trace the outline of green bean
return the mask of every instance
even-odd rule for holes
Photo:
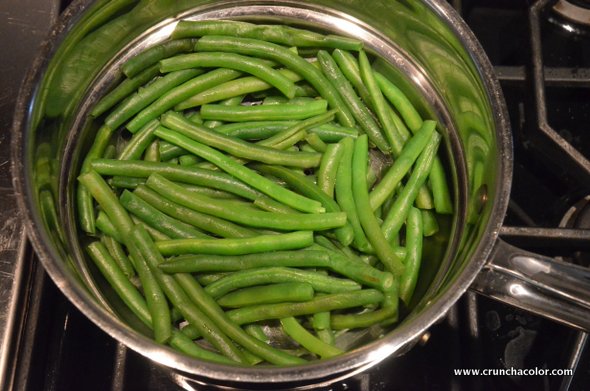
[[[238,308],[251,305],[287,302],[294,302],[307,301],[312,299],[314,295],[313,287],[306,283],[293,282],[291,283],[283,283],[245,288],[229,293],[216,300],[220,306],[230,308]]]
[[[163,125],[191,139],[214,148],[227,152],[234,156],[247,159],[264,162],[270,164],[276,164],[306,168],[318,166],[320,164],[321,154],[313,153],[280,151],[269,147],[249,143],[233,137],[223,135],[203,127],[191,123],[178,113],[168,112],[162,116],[161,120]]]
[[[133,116],[154,101],[163,94],[172,88],[204,72],[199,69],[189,69],[170,73],[155,81],[143,89],[137,92],[121,103],[109,114],[105,120],[105,124],[112,129],[116,129]]]
[[[346,212],[348,221],[353,231],[354,237],[353,241],[356,248],[366,252],[372,249],[362,228],[357,212],[352,190],[352,159],[354,147],[354,141],[348,137],[342,141],[343,149],[342,158],[338,168],[335,186],[336,199],[342,211]]]
[[[234,122],[273,120],[271,121],[284,120],[301,120],[322,114],[327,111],[327,101],[321,99],[317,99],[307,105],[302,105],[287,103],[283,104],[271,105],[242,106],[228,107],[217,104],[208,104],[201,106],[201,114],[204,119],[210,119]]]
[[[159,146],[159,141],[157,140],[153,140],[147,148],[144,154],[144,160],[147,161],[158,162],[160,161]]]
[[[182,287],[192,300],[200,309],[207,316],[227,335],[250,352],[258,356],[271,363],[280,365],[299,364],[306,362],[306,361],[274,348],[267,344],[249,335],[240,327],[231,321],[215,301],[206,292],[190,274],[176,274],[174,278]]]
[[[253,227],[286,230],[322,230],[341,227],[347,222],[345,213],[334,212],[319,214],[304,214],[298,213],[286,214],[275,214],[237,205],[227,209],[227,201],[217,200],[191,192],[154,173],[146,182],[147,186],[172,201],[194,210],[234,222]]]
[[[319,339],[323,342],[330,345],[334,345],[335,341],[334,334],[331,328],[331,314],[328,310],[324,312],[320,312],[312,315],[311,321],[313,328],[314,328]]]
[[[238,271],[208,285],[205,289],[212,297],[218,298],[236,289],[259,285],[275,283],[298,282],[304,282],[308,283],[313,287],[314,291],[332,293],[354,291],[359,291],[362,287],[354,281],[327,276],[315,272],[284,267],[262,267]]]
[[[101,242],[94,242],[85,247],[88,253],[102,274],[122,300],[141,321],[150,327],[152,326],[152,318],[147,305],[144,299],[137,289],[129,280],[109,253],[106,247]]]
[[[423,225],[423,234],[426,238],[435,234],[439,231],[439,225],[435,213],[429,210],[421,210]]]
[[[355,93],[352,86],[340,70],[332,57],[325,51],[318,52],[318,59],[321,65],[322,70],[328,79],[341,95],[345,103],[348,107],[355,119],[368,136],[371,141],[382,151],[386,153],[391,150],[387,140],[383,136],[381,128],[373,118],[372,114]]]
[[[145,178],[130,177],[124,176],[114,176],[108,181],[111,186],[115,188],[122,189],[134,189],[138,186],[145,183]]]
[[[294,213],[298,213],[297,211],[266,196],[262,196],[254,200],[253,204],[260,209],[265,211],[277,213],[285,213],[289,214]]]
[[[153,173],[158,173],[170,180],[221,190],[243,197],[247,199],[254,200],[262,194],[240,181],[227,174],[210,170],[201,169],[194,167],[187,168],[172,164],[140,161],[126,162],[115,160],[96,159],[92,162],[91,167],[102,175],[119,175],[146,178]]]
[[[323,114],[300,121],[284,130],[277,133],[272,136],[258,142],[258,145],[269,146],[276,148],[281,143],[294,135],[307,130],[312,127],[320,125],[333,120],[336,110],[331,110]]]
[[[153,240],[156,241],[170,240],[171,238],[167,235],[159,230],[145,223],[145,222],[134,215],[130,215],[131,218],[135,225],[141,225],[150,235]]]
[[[190,154],[185,154],[187,155],[182,155],[178,157],[179,161],[180,166],[192,166],[202,161],[201,159],[195,156]]]
[[[163,198],[157,193],[144,186],[139,186],[133,193],[157,209],[180,221],[184,222],[204,231],[210,232],[221,237],[236,238],[251,237],[257,235],[253,230],[234,224],[230,222],[210,215],[197,212],[182,206]]]
[[[354,261],[343,255],[333,252],[313,250],[305,251],[277,251],[270,253],[264,253],[238,256],[190,255],[175,258],[161,265],[160,268],[167,273],[182,272],[193,272],[236,271],[274,266],[281,267],[317,267],[326,268],[351,279],[361,284],[384,290],[394,282],[391,274],[381,271],[363,263]]]
[[[407,97],[399,88],[383,75],[378,72],[374,72],[375,79],[380,89],[385,96],[401,115],[407,125],[413,133],[417,132],[422,126],[422,119],[420,115]]]
[[[393,306],[388,306],[376,310],[359,314],[336,314],[331,317],[331,327],[335,330],[340,330],[360,328],[366,328],[393,318],[395,319],[398,313],[397,307]]]
[[[109,218],[118,232],[124,237],[128,236],[130,231],[133,226],[133,223],[125,210],[120,204],[116,196],[103,178],[94,171],[91,170],[79,176],[78,179],[89,191]]]
[[[119,84],[110,92],[103,97],[96,103],[91,112],[90,115],[96,118],[106,112],[118,103],[137,90],[137,89],[151,80],[159,74],[159,65],[155,64],[147,68],[134,77],[124,80]]]
[[[422,257],[423,233],[423,224],[421,210],[410,206],[406,223],[406,245],[407,255],[404,264],[405,267],[404,272],[400,278],[399,289],[399,296],[408,307],[411,301],[416,285]]]
[[[319,312],[353,308],[368,305],[376,304],[382,301],[384,296],[381,292],[371,289],[363,289],[350,292],[335,293],[318,296],[311,300],[306,302],[292,303],[268,304],[256,305],[232,310],[227,312],[228,317],[234,322],[240,325],[247,324],[259,321],[273,319],[281,319],[287,317],[313,314]]]
[[[390,117],[395,126],[397,133],[401,140],[402,144],[405,144],[414,132],[411,133],[403,121],[391,106],[387,105],[386,107]]]
[[[131,213],[139,218],[147,224],[160,231],[172,238],[211,238],[197,229],[190,225],[168,216],[151,205],[136,195],[126,190],[120,196],[120,203]]]
[[[317,184],[319,188],[331,198],[334,198],[334,190],[337,170],[340,162],[343,150],[342,146],[339,142],[338,144],[328,144],[325,152],[322,156],[321,162],[317,174]]]
[[[199,283],[206,286],[227,276],[232,273],[220,272],[219,273],[215,273],[201,274],[197,275],[196,278]]]
[[[202,348],[181,332],[174,330],[172,332],[172,338],[168,341],[169,345],[183,353],[195,358],[223,364],[235,364],[235,361],[209,350]]]
[[[194,253],[225,255],[238,255],[272,251],[296,249],[307,247],[313,243],[313,233],[310,231],[298,231],[284,234],[259,235],[251,238],[199,239],[176,239],[165,241],[160,241],[156,243],[158,251],[165,256]]]
[[[124,243],[123,237],[118,231],[113,224],[107,215],[100,209],[96,218],[96,228],[101,232],[106,235],[110,236],[114,239],[120,243]]]
[[[130,132],[134,133],[147,123],[186,99],[196,94],[219,84],[239,77],[241,73],[235,70],[222,68],[210,71],[191,79],[184,83],[169,90],[152,103],[139,112],[132,120],[127,123],[126,127]]]
[[[121,245],[117,240],[112,237],[107,235],[102,235],[101,240],[102,244],[106,247],[108,251],[111,256],[115,261],[123,273],[127,278],[131,278],[135,275],[135,271],[132,264],[128,258],[124,250]]]
[[[350,52],[339,49],[333,51],[332,55],[338,66],[341,71],[356,90],[360,96],[362,100],[372,108],[371,98],[368,90],[362,80],[360,73],[358,61]]]
[[[263,327],[257,324],[250,324],[245,326],[244,325],[244,330],[249,334],[261,341],[267,343],[269,343],[269,339],[264,332]]]
[[[91,234],[95,233],[95,221],[94,208],[91,195],[84,185],[79,184],[76,191],[76,199],[78,210],[78,220],[83,231]],[[110,140],[113,133],[112,129],[106,126],[102,126],[98,131],[93,144],[83,161],[81,169],[82,173],[89,171],[93,160],[102,156],[104,151]]]
[[[121,67],[122,72],[129,78],[133,77],[146,68],[158,63],[161,60],[179,53],[192,51],[193,48],[196,41],[195,39],[180,39],[178,40],[172,40],[151,47],[143,51],[125,62]]]
[[[436,126],[436,122],[427,120],[423,122],[423,126],[405,146],[398,157],[381,180],[370,193],[370,198],[371,208],[373,211],[383,204],[385,200],[390,198],[397,187],[403,178],[408,172],[422,151],[430,140]]]
[[[352,163],[352,190],[358,217],[366,235],[380,261],[384,264],[387,270],[396,276],[399,276],[403,270],[403,264],[393,251],[386,239],[377,220],[370,207],[369,198],[366,181],[366,171],[368,156],[368,141],[366,135],[362,135],[357,138],[354,148]]]
[[[390,209],[382,224],[382,229],[383,233],[388,240],[397,234],[406,218],[412,203],[413,203],[417,193],[420,188],[425,182],[431,169],[441,137],[437,132],[433,132],[428,144],[422,152],[416,163],[413,171],[405,186],[398,195]]]
[[[325,99],[329,102],[330,107],[339,110],[337,117],[342,125],[347,126],[354,126],[354,119],[345,106],[343,101],[327,79],[322,75],[321,71],[304,59],[293,53],[287,49],[275,44],[253,39],[218,36],[207,36],[200,39],[195,46],[195,49],[201,51],[216,51],[220,50],[255,56],[274,60],[284,65],[288,68],[299,74],[309,82],[320,94]]]
[[[312,199],[320,202],[328,213],[337,213],[341,212],[338,204],[305,176],[284,167],[265,165],[254,165],[253,167],[262,172],[276,177],[286,182],[288,186],[296,190],[303,195]],[[352,228],[345,222],[341,227],[336,230],[335,233],[339,241],[344,245],[349,245],[353,239],[353,233]]]
[[[167,161],[173,158],[176,158],[182,155],[187,154],[187,151],[177,146],[159,139],[159,145],[160,161]]]
[[[301,345],[311,352],[318,355],[322,358],[330,358],[342,354],[343,351],[317,338],[311,334],[304,328],[300,325],[294,317],[287,317],[280,320],[283,329],[287,335],[288,335]]]
[[[451,214],[453,211],[453,207],[449,188],[445,176],[445,172],[442,163],[438,157],[436,157],[433,163],[429,178],[436,211],[441,214]]]
[[[193,304],[183,289],[172,276],[166,275],[159,271],[158,266],[163,260],[147,232],[140,227],[136,227],[132,232],[133,243],[144,258],[147,265],[163,291],[173,305],[181,312],[183,316],[192,326],[196,327],[200,334],[223,354],[233,360],[240,362],[247,362],[242,353],[222,331],[218,327],[212,320]]]
[[[155,137],[154,132],[159,125],[159,121],[154,119],[143,126],[142,129],[137,132],[126,145],[119,155],[118,160],[139,160],[148,146],[154,141]]]
[[[315,150],[319,152],[325,152],[327,148],[327,144],[322,141],[320,137],[317,133],[311,133],[307,135],[306,140],[309,145]]]
[[[387,104],[375,80],[372,68],[365,52],[361,50],[359,53],[359,68],[362,80],[368,89],[373,108],[381,124],[386,139],[391,147],[391,150],[394,156],[397,156],[401,151],[403,145],[397,134],[398,133],[394,123],[392,122],[387,109]]]
[[[229,106],[237,106],[241,104],[245,96],[241,94],[241,96],[232,97],[221,101],[219,103],[220,105]],[[224,122],[223,121],[211,120],[206,120],[208,121],[204,121],[202,125],[207,128],[212,128],[210,129],[216,128],[224,124]],[[199,117],[202,119],[200,116],[200,110],[199,113]]]
[[[237,96],[241,96],[257,92],[271,89],[273,86],[265,81],[253,76],[249,76],[219,84],[186,99],[175,106],[174,110],[179,111],[219,101]],[[301,76],[287,69],[280,69],[277,71],[291,81],[296,82],[301,80]]]
[[[324,209],[319,202],[302,196],[280,186],[246,167],[242,166],[223,154],[211,148],[165,128],[159,128],[155,133],[160,137],[168,141],[173,142],[178,145],[214,164],[224,171],[230,174],[259,191],[285,204],[303,212],[318,213],[322,213]]]
[[[198,67],[217,67],[231,69],[247,73],[257,77],[276,88],[287,97],[292,98],[295,96],[295,84],[276,69],[271,68],[266,61],[256,58],[233,53],[217,52],[200,52],[180,55],[168,58],[160,61],[160,72],[167,72]],[[187,96],[183,100],[189,97]]]
[[[244,22],[218,20],[216,21],[180,21],[172,34],[173,37],[201,37],[207,35],[227,35],[234,37],[254,38],[275,43],[298,47],[336,47],[345,48],[349,50],[359,50],[362,46],[362,42],[355,39],[334,35],[324,35],[305,30],[287,26],[275,25],[257,25]]]

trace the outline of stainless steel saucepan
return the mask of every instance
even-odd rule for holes
[[[507,302],[582,329],[590,330],[590,273],[582,268],[573,267],[513,248],[497,238],[509,200],[512,165],[511,134],[502,94],[491,66],[476,39],[453,9],[443,0],[408,1],[404,0],[246,0],[236,1],[190,0],[104,0],[100,1],[75,1],[65,12],[38,57],[21,91],[14,120],[12,166],[15,186],[28,234],[47,272],[66,296],[94,323],[122,343],[153,360],[186,375],[213,382],[238,384],[244,382],[275,384],[318,383],[325,380],[348,376],[366,369],[389,356],[402,354],[470,288]],[[140,50],[166,39],[179,19],[235,19],[283,22],[352,36],[363,40],[367,49],[382,57],[380,69],[405,90],[423,114],[438,119],[445,138],[445,162],[453,190],[455,213],[445,226],[441,241],[431,243],[418,289],[421,294],[410,312],[392,331],[341,356],[296,367],[231,367],[192,359],[153,342],[134,328],[122,305],[111,293],[80,249],[74,219],[73,186],[81,157],[92,141],[95,128],[87,119],[88,108],[119,78],[118,65]]]

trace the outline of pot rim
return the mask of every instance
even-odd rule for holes
[[[156,345],[152,340],[136,332],[113,316],[95,300],[89,300],[91,294],[80,285],[69,280],[65,262],[56,262],[60,257],[52,246],[46,244],[50,242],[46,232],[37,228],[41,226],[40,218],[31,201],[32,190],[26,173],[24,128],[27,124],[29,104],[34,95],[37,82],[44,73],[48,57],[62,35],[93,1],[87,0],[75,0],[60,17],[28,73],[21,87],[16,105],[12,131],[11,154],[11,170],[18,207],[24,218],[25,229],[45,269],[58,287],[76,307],[104,331],[139,353],[159,363],[187,373],[220,381],[246,382],[259,383],[265,382],[282,383],[323,378],[365,369],[376,364],[419,337],[435,322],[464,294],[488,259],[496,241],[508,206],[512,173],[512,142],[507,111],[500,87],[492,66],[479,43],[467,25],[450,5],[442,0],[424,0],[425,4],[447,23],[469,53],[481,76],[495,119],[497,148],[499,156],[496,176],[497,180],[490,217],[469,263],[454,282],[452,288],[444,292],[427,308],[410,322],[399,325],[395,332],[344,355],[329,359],[291,367],[234,367],[197,360],[181,354],[165,346]]]

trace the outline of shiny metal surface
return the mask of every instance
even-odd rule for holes
[[[525,251],[498,240],[492,256],[493,261],[486,265],[473,284],[472,288],[485,295],[508,303],[520,308],[539,314],[561,323],[584,330],[590,330],[590,318],[588,314],[590,310],[590,269],[562,262]]]
[[[76,2],[68,9],[38,61],[19,99],[14,125],[13,166],[16,187],[29,235],[44,266],[57,285],[74,304],[97,325],[118,340],[155,361],[195,376],[214,381],[288,383],[304,379],[307,384],[328,378],[345,377],[374,365],[388,356],[402,352],[413,344],[431,324],[441,317],[466,290],[487,260],[496,240],[508,202],[512,156],[510,134],[502,96],[492,68],[472,34],[449,5],[442,1],[411,2],[346,0],[288,1],[240,1],[156,0],[148,2],[123,1]],[[110,69],[135,50],[165,38],[175,20],[184,17],[234,17],[287,21],[302,25],[312,25],[357,37],[365,41],[367,48],[385,57],[380,70],[405,89],[422,112],[440,119],[445,137],[449,172],[452,176],[456,213],[449,235],[451,243],[440,252],[440,263],[429,279],[421,281],[423,298],[397,328],[380,339],[337,358],[296,367],[274,368],[238,368],[208,363],[186,357],[156,344],[124,322],[125,314],[117,310],[117,303],[105,297],[94,287],[99,279],[87,265],[75,237],[71,203],[73,178],[78,168],[79,158],[90,141],[94,127],[85,121],[84,113],[116,76]]]

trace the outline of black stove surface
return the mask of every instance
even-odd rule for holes
[[[563,2],[537,2],[522,0],[457,0],[452,2],[472,28],[496,68],[508,105],[515,143],[515,167],[510,205],[501,234],[505,240],[530,250],[589,266],[590,197],[590,133],[587,129],[590,115],[590,34],[585,34],[590,28],[575,23],[557,11]],[[441,322],[432,327],[419,344],[402,357],[385,361],[374,368],[343,382],[320,388],[330,390],[583,390],[590,388],[590,348],[586,347],[585,334],[473,293],[469,291]],[[88,320],[66,300],[42,270],[31,249],[21,254],[28,275],[22,301],[23,316],[19,343],[11,360],[14,375],[11,390],[146,390],[181,389],[174,378],[163,368],[118,344]],[[573,376],[457,376],[453,370],[462,368],[575,369]],[[11,78],[22,77],[24,69],[29,63],[36,44],[29,42],[31,54],[18,59],[21,67]],[[2,33],[0,42],[3,53],[14,46],[14,38]],[[27,0],[30,13],[42,9],[48,0]],[[3,90],[9,81],[11,88],[6,99],[13,102],[15,98],[14,80],[2,79]],[[587,229],[581,235],[579,230],[561,231],[558,240],[552,240],[558,227]],[[12,105],[0,106],[1,118],[10,118]],[[23,7],[23,2],[4,1],[0,8]],[[535,78],[539,60],[545,65],[541,80]],[[198,390],[217,389],[212,386],[194,383],[192,387]],[[6,137],[7,121],[3,121],[2,137]],[[545,94],[539,97],[536,91],[544,85]],[[27,33],[19,36],[24,44]],[[578,7],[586,2],[575,0]]]

